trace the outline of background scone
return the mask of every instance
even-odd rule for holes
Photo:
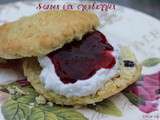
[[[6,24],[0,27],[0,42],[4,44],[0,48],[0,57],[7,59],[25,58],[23,63],[24,73],[33,86],[37,92],[41,94],[49,100],[57,104],[68,105],[81,105],[92,104],[103,100],[119,92],[134,82],[139,78],[141,71],[141,67],[138,63],[133,53],[126,47],[121,47],[119,51],[116,50],[117,46],[112,46],[107,40],[103,34],[95,29],[98,27],[99,23],[98,17],[92,13],[76,11],[49,11],[45,12],[42,12],[32,16],[23,18],[15,22]]]

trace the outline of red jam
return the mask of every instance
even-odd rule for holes
[[[66,84],[69,83],[74,83],[78,80],[84,80],[89,78],[93,76],[96,72],[98,70],[101,68],[105,68],[110,69],[115,65],[116,61],[113,55],[112,54],[113,48],[107,41],[105,37],[102,33],[98,31],[93,31],[95,32],[90,32],[84,35],[81,41],[76,41],[76,40],[71,43],[64,45],[64,47],[60,49],[49,54],[48,56],[52,61],[55,67],[56,72],[57,74],[60,78],[62,82]]]

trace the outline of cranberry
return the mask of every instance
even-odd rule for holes
[[[60,49],[51,53],[48,55],[49,57],[52,61],[55,67],[56,72],[57,74],[60,78],[63,83],[74,83],[78,80],[84,80],[89,78],[95,74],[97,70],[98,70],[101,68],[105,68],[109,69],[113,67],[114,66],[116,62],[114,57],[112,54],[113,48],[107,41],[105,37],[101,32],[97,31],[92,31],[94,32],[90,32],[84,35],[81,41],[74,40],[73,42],[65,45]]]
[[[134,67],[135,65],[133,61],[126,60],[122,61],[124,62],[124,66],[127,67]]]

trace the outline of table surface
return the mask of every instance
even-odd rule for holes
[[[96,0],[94,1],[98,1],[109,2],[118,4],[128,7],[133,8],[146,13],[151,15],[152,16],[156,17],[156,18],[160,19],[160,0]],[[30,1],[28,0],[0,0],[0,4],[4,4],[13,2],[18,1]],[[81,1],[85,1],[87,0],[83,0]],[[35,0],[31,0],[33,1]]]

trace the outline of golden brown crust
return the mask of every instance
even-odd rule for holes
[[[12,59],[25,57],[40,56],[45,55],[56,49],[60,48],[61,47],[66,43],[70,42],[75,38],[80,38],[87,32],[92,30],[98,26],[99,22],[98,17],[94,14],[86,12],[74,11],[49,11],[45,12],[41,12],[35,15],[28,17],[24,17],[17,21],[0,26],[0,57],[8,59]]]
[[[106,82],[105,86],[94,95],[87,96],[83,97],[70,97],[68,98],[64,96],[56,94],[54,91],[50,91],[44,88],[43,84],[41,82],[39,77],[41,70],[41,68],[36,59],[31,58],[25,61],[23,65],[25,74],[28,78],[32,85],[36,90],[38,92],[47,98],[48,100],[53,102],[57,104],[66,105],[81,105],[92,104],[96,102],[99,102],[121,91],[131,84],[135,82],[140,77],[141,71],[141,65],[138,64],[134,55],[128,48],[122,48],[121,51],[121,57],[122,61],[124,60],[130,60],[135,62],[135,67],[131,67],[131,68],[123,66],[123,62],[122,62],[120,68],[120,72],[119,77],[116,76],[112,79]]]

